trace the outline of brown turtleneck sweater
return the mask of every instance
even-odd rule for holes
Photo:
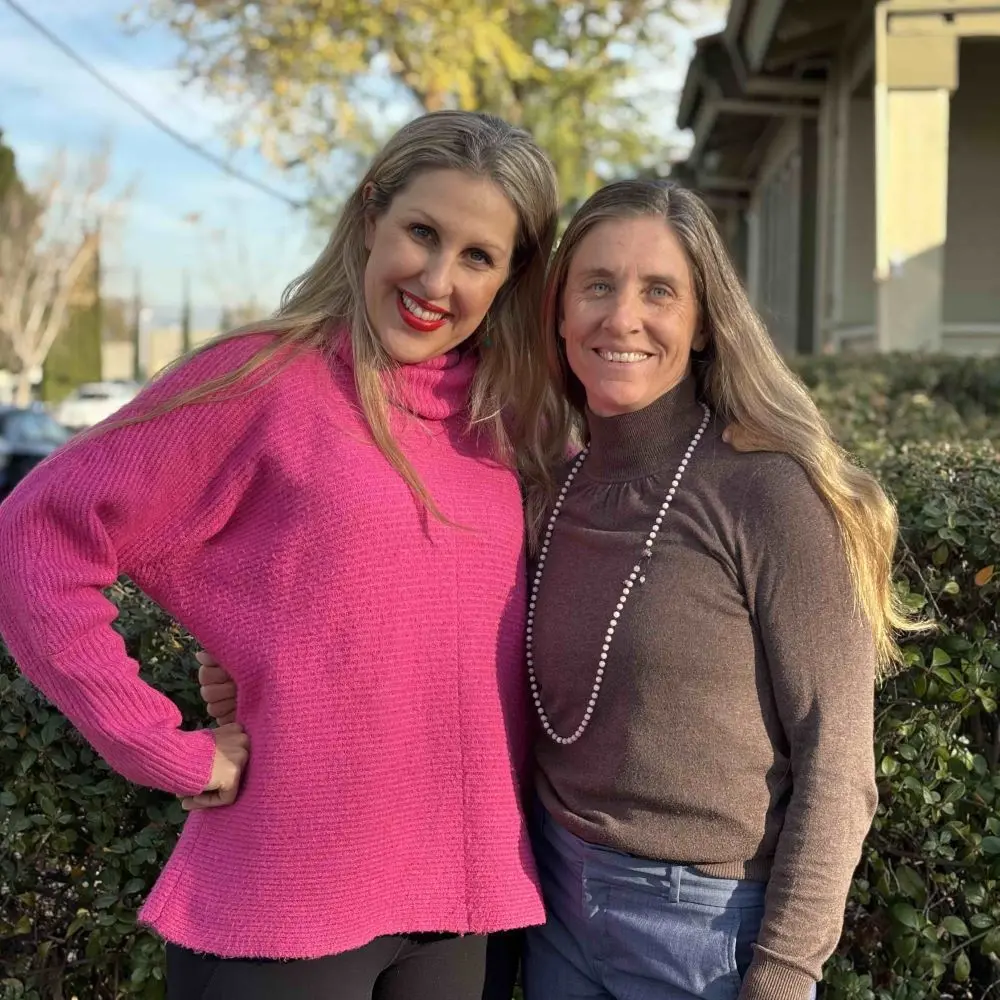
[[[874,649],[871,633],[857,612],[836,522],[799,465],[785,454],[736,452],[721,439],[722,427],[713,421],[692,457],[645,569],[646,583],[632,592],[615,633],[599,698],[589,727],[575,745],[557,745],[538,728],[536,755],[539,798],[557,821],[584,840],[647,858],[692,865],[708,875],[768,881],[764,922],[740,1000],[805,1000],[839,938],[847,893],[876,804],[873,746]],[[589,415],[590,452],[571,486],[551,541],[535,613],[534,660],[544,706],[557,733],[572,734],[584,715],[609,619],[677,467],[703,416],[691,377],[642,411],[608,419]]]

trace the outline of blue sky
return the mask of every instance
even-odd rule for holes
[[[134,185],[123,226],[105,250],[105,293],[130,295],[135,270],[141,273],[144,299],[156,308],[158,322],[172,322],[179,308],[183,269],[189,269],[198,325],[214,325],[220,305],[256,298],[268,311],[276,306],[282,287],[312,262],[323,237],[310,228],[309,217],[228,176],[177,144],[91,78],[4,4],[0,3],[0,126],[29,182],[60,147],[81,155],[109,140],[112,145],[112,191]],[[297,199],[304,194],[300,178],[273,168],[255,151],[231,152],[219,134],[232,109],[183,85],[175,66],[180,44],[163,29],[150,29],[132,37],[122,30],[119,19],[136,0],[21,0],[23,6],[105,75],[181,133],[228,159],[236,167]],[[677,60],[682,72],[687,61],[684,44]]]
[[[275,306],[283,286],[310,263],[320,246],[306,216],[222,173],[162,133],[86,74],[5,5],[0,3],[0,128],[17,156],[20,171],[30,180],[60,147],[81,155],[109,140],[112,146],[112,192],[134,185],[123,225],[106,250],[105,290],[110,294],[131,294],[134,270],[140,270],[144,295],[162,320],[168,322],[180,303],[183,268],[190,269],[193,297],[201,322],[213,323],[222,302],[242,302],[254,296],[269,309]],[[173,68],[180,47],[166,31],[153,29],[132,37],[123,31],[117,18],[133,5],[133,0],[22,0],[23,6],[109,78],[183,134],[227,158],[237,167],[298,199],[304,193],[296,178],[274,169],[252,150],[232,154],[219,136],[228,108],[181,85],[179,74]],[[198,214],[197,224],[185,219]]]

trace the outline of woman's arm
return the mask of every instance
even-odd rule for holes
[[[837,523],[800,468],[789,458],[767,457],[749,486],[740,530],[744,573],[750,607],[765,650],[776,708],[786,737],[792,777],[792,789],[767,891],[764,920],[751,966],[743,984],[740,1000],[806,1000],[840,937],[847,894],[877,802],[873,744],[875,652],[870,630],[857,610]]]
[[[111,625],[118,611],[102,592],[120,576],[172,558],[224,522],[253,471],[258,443],[254,425],[266,387],[219,402],[194,404],[139,423],[102,430],[73,441],[29,475],[0,508],[0,631],[24,674],[56,704],[114,769],[133,781],[182,795],[198,794],[208,787],[232,791],[232,771],[218,761],[212,731],[180,731],[181,715],[174,703],[138,678],[138,664],[126,654],[124,642]],[[201,355],[143,393],[118,419],[147,412],[165,399],[237,366],[253,345],[225,345]],[[235,730],[223,734],[230,764],[238,763],[241,743]]]

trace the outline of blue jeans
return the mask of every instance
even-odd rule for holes
[[[547,910],[547,923],[527,930],[522,977],[527,1000],[736,1000],[753,948],[763,918],[765,883],[707,877],[688,867],[643,859],[585,842],[557,824],[537,802],[532,839]]]

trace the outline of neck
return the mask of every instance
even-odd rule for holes
[[[467,411],[471,387],[477,364],[476,353],[460,355],[458,351],[452,351],[416,364],[400,365],[382,374],[382,381],[389,399],[394,405],[418,417],[429,420],[443,420],[462,415]],[[337,355],[345,366],[353,370],[354,360],[350,337],[345,331],[337,344]]]
[[[646,477],[675,462],[678,444],[686,445],[699,426],[705,412],[698,400],[695,377],[688,375],[677,385],[642,409],[619,415],[604,417],[587,410],[589,453],[584,468],[588,477],[608,481],[624,481]]]

